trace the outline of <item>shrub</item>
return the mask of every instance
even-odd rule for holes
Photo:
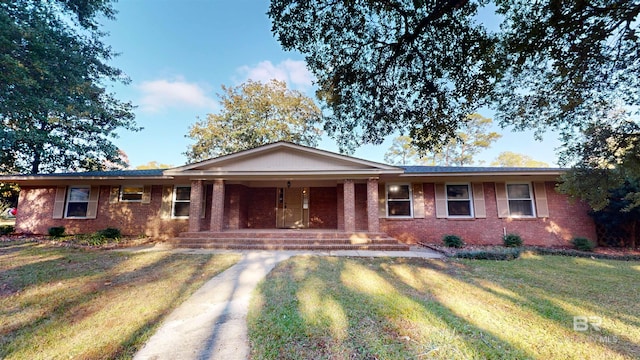
[[[98,231],[99,234],[103,237],[107,239],[119,239],[121,236],[121,231],[117,228],[112,228],[110,227],[103,230]]]
[[[468,259],[487,260],[513,260],[519,258],[521,253],[520,249],[508,248],[510,249],[494,249],[480,250],[460,251],[455,254],[455,257],[460,258]]]
[[[48,235],[54,238],[58,238],[63,236],[65,232],[65,227],[63,226],[60,226],[56,227],[50,227],[48,230]]]
[[[508,234],[503,236],[503,242],[505,247],[518,247],[522,246],[523,242],[521,237],[517,234]]]
[[[587,238],[578,237],[571,240],[572,245],[578,250],[585,251],[593,251],[595,245],[592,241]]]
[[[0,226],[0,235],[7,235],[13,233],[15,230],[14,226],[10,225],[2,225],[4,226]]]
[[[458,236],[454,235],[445,235],[443,238],[443,242],[445,246],[450,247],[457,248],[461,248],[465,245],[464,244],[463,240]]]

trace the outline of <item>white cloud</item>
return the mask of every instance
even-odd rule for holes
[[[162,79],[142,82],[138,87],[143,94],[140,102],[143,111],[156,112],[172,107],[194,107],[208,109],[213,109],[217,108],[217,102],[206,94],[206,90],[201,86],[195,83],[190,83],[180,78],[173,80]]]
[[[288,59],[275,65],[270,61],[263,61],[254,66],[241,66],[237,71],[244,76],[243,81],[250,79],[256,81],[266,82],[272,79],[276,79],[281,81],[285,81],[290,87],[302,90],[309,88],[313,85],[313,76],[308,70],[304,61],[299,61]]]

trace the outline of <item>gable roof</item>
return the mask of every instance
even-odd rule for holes
[[[278,142],[219,157],[170,169],[123,170],[55,173],[49,174],[0,176],[0,181],[34,185],[51,184],[62,184],[79,182],[104,183],[114,183],[114,180],[130,183],[142,182],[147,183],[171,183],[193,179],[211,179],[216,178],[242,180],[311,179],[316,180],[353,179],[373,177],[396,178],[462,178],[472,176],[476,179],[488,179],[496,176],[509,177],[527,176],[548,179],[554,179],[568,170],[559,168],[488,167],[414,166],[394,166],[286,142]]]
[[[198,175],[206,176],[242,177],[249,176],[253,177],[268,176],[273,177],[302,176],[306,175],[320,177],[342,176],[346,175],[360,177],[388,174],[401,174],[404,170],[398,167],[352,157],[327,151],[286,142],[278,142],[223,156],[166,170],[165,175],[181,177]]]

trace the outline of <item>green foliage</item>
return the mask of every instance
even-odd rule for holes
[[[410,137],[406,136],[399,136],[394,138],[391,146],[384,155],[384,159],[386,163],[394,165],[419,165],[424,163],[424,160],[418,155],[418,151],[411,144],[412,141]]]
[[[613,208],[619,208],[622,203],[624,211],[629,211],[640,206],[640,188],[637,183],[640,178],[640,125],[619,113],[614,113],[597,123],[593,122],[583,131],[582,141],[565,146],[563,162],[572,162],[576,164],[573,169],[562,176],[562,182],[559,186],[559,191],[572,197],[586,201],[594,211],[600,211],[608,207],[611,201],[616,202],[622,198],[620,205],[613,204]]]
[[[285,82],[275,80],[265,83],[250,81],[235,87],[222,86],[223,93],[218,95],[223,110],[216,114],[209,114],[206,120],[199,121],[190,127],[187,137],[196,141],[185,154],[190,161],[196,161],[249,149],[279,141],[286,141],[309,146],[316,146],[321,136],[321,131],[317,126],[321,120],[321,112],[312,99],[297,91],[287,89]]]
[[[64,226],[58,226],[56,227],[50,227],[48,230],[48,235],[52,237],[53,238],[58,238],[64,236],[65,230],[66,230]]]
[[[596,210],[592,210],[590,214],[598,225],[604,228],[606,236],[604,240],[611,246],[627,246],[633,248],[639,246],[636,237],[638,225],[640,221],[640,206],[638,206],[638,197],[640,194],[640,180],[636,179],[628,179],[621,185],[615,188],[611,188],[607,191],[599,190],[607,194],[604,205]],[[590,180],[577,180],[582,184],[590,182],[608,181],[595,177]],[[615,171],[602,170],[603,175],[606,176]],[[589,172],[593,174],[595,171]]]
[[[518,153],[507,151],[505,152],[501,152],[494,161],[490,164],[491,166],[510,167],[522,167],[541,168],[545,168],[550,166],[544,162],[535,160],[530,156]]]
[[[481,151],[490,147],[490,145],[502,136],[498,133],[489,131],[492,121],[491,119],[483,117],[478,114],[471,114],[467,118],[462,130],[456,132],[456,138],[449,141],[440,149],[427,152],[422,151],[422,156],[418,148],[413,145],[413,141],[410,137],[402,136],[395,138],[392,146],[385,154],[385,160],[391,164],[404,165],[415,165],[419,164],[445,166],[458,165],[456,166],[473,165],[475,156]]]
[[[322,1],[272,0],[268,15],[272,21],[272,30],[285,50],[296,50],[305,55],[309,69],[317,77],[318,95],[328,112],[326,128],[343,149],[351,149],[363,143],[379,144],[385,136],[396,131],[410,136],[418,148],[428,150],[439,149],[448,143],[464,125],[467,115],[486,105],[493,107],[500,124],[518,129],[536,129],[540,136],[547,130],[559,131],[565,142],[580,141],[578,134],[590,123],[598,124],[614,107],[622,107],[632,112],[640,108],[640,53],[638,34],[640,2],[605,0],[599,2],[515,1],[360,1]]]
[[[169,164],[159,163],[156,161],[151,161],[147,163],[136,167],[134,168],[137,169],[141,170],[154,169],[166,169],[174,167],[173,165]]]
[[[624,261],[640,261],[640,255],[633,255],[627,254],[623,255],[613,254],[605,254],[583,251],[575,249],[558,249],[543,247],[528,246],[526,249],[527,252],[531,252],[540,255],[549,255],[566,256],[599,259],[619,260]]]
[[[347,151],[366,143],[379,144],[385,136],[396,131],[411,137],[418,148],[426,149],[437,148],[456,138],[456,131],[479,106],[490,92],[497,75],[495,71],[501,59],[496,56],[497,39],[476,21],[478,2],[419,2],[338,1],[330,3],[316,1],[272,0],[268,14],[272,21],[272,30],[285,50],[297,50],[306,56],[307,66],[317,79],[317,95],[326,107],[325,128],[337,141],[342,151]]]
[[[485,260],[513,260],[518,258],[521,253],[520,249],[514,248],[507,249],[492,249],[474,250],[470,250],[458,251],[453,257],[460,258],[468,259]]]
[[[122,235],[121,236],[121,232],[118,228],[114,228],[110,227],[99,231],[97,232],[103,237],[109,239],[120,239]]]
[[[9,0],[0,3],[0,95],[0,173],[28,173],[53,172],[57,170],[96,170],[124,163],[117,148],[111,141],[119,128],[136,130],[132,104],[115,99],[113,94],[107,92],[105,82],[129,82],[120,70],[106,64],[116,54],[100,40],[104,34],[98,29],[99,21],[113,17],[112,0],[84,0],[80,1],[58,0],[47,1],[31,0]]]
[[[6,205],[8,207],[17,207],[20,189],[18,185],[10,183],[0,183],[0,210],[2,210],[2,204]]]
[[[576,249],[582,251],[591,251],[595,248],[595,244],[590,240],[586,238],[580,237],[576,237],[571,240],[571,242]]]
[[[95,246],[99,246],[112,243],[119,243],[121,236],[121,230],[112,227],[101,230],[88,234],[84,234],[76,235],[74,241],[80,244],[84,245]]]
[[[453,235],[445,235],[443,238],[443,242],[445,246],[449,247],[458,248],[462,248],[464,245],[464,241],[459,236]]]
[[[0,228],[0,235],[6,235],[11,234],[15,231],[15,227],[11,225],[1,225]]]
[[[503,236],[503,242],[504,246],[509,247],[518,247],[522,246],[523,242],[522,238],[517,234],[507,234]]]

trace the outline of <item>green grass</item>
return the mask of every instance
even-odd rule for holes
[[[512,261],[447,260],[296,257],[278,265],[257,288],[251,302],[248,321],[252,357],[256,359],[559,359],[640,359],[640,263],[524,254],[522,258]],[[574,316],[600,317],[601,330],[575,331],[573,326]]]
[[[209,279],[238,261],[240,257],[232,254],[218,255],[201,254],[197,255],[174,254],[166,252],[127,253],[96,250],[90,251],[40,245],[34,243],[0,242],[0,359],[100,359],[131,358],[135,352],[152,334],[162,319]]]

